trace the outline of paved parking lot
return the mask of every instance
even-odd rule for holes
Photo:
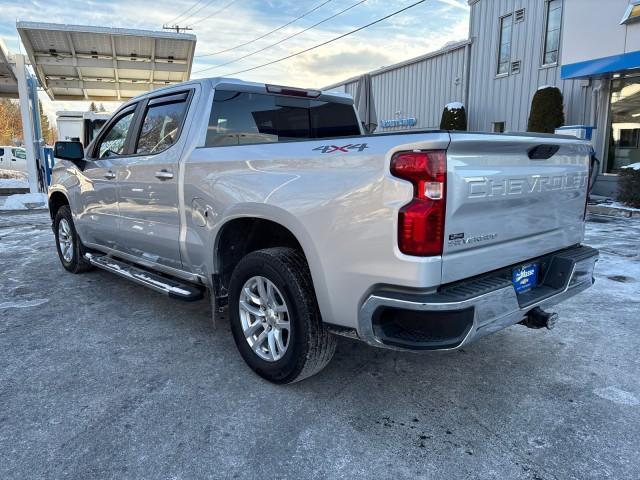
[[[588,243],[602,249],[595,287],[556,308],[562,320],[553,332],[535,331],[517,325],[459,351],[419,355],[379,350],[343,338],[333,361],[324,372],[294,386],[278,387],[261,380],[244,365],[235,347],[225,318],[213,330],[208,302],[180,303],[100,271],[76,276],[66,273],[58,263],[47,214],[0,215],[0,478],[137,478],[356,478],[637,479],[640,471],[640,348],[640,221],[595,217],[589,224]]]

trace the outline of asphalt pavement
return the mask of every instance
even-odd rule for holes
[[[621,479],[640,478],[640,220],[591,217],[586,243],[601,249],[595,287],[554,308],[560,315],[559,325],[551,332],[513,326],[458,351],[417,354],[379,350],[348,339],[340,339],[335,359],[318,375],[292,386],[272,386],[246,368],[234,345],[227,321],[222,315],[214,329],[208,302],[181,303],[101,271],[72,276],[58,262],[47,214],[0,215],[0,479],[60,479],[334,478]]]

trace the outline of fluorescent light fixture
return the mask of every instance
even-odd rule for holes
[[[634,22],[640,21],[640,0],[635,0],[629,5],[620,23],[621,24],[628,24]]]
[[[640,113],[637,113],[635,114],[630,115],[634,118],[640,117]]]

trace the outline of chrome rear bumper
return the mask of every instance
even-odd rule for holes
[[[581,246],[554,253],[531,261],[546,262],[545,274],[541,284],[528,294],[518,296],[509,278],[505,277],[505,269],[493,274],[447,286],[434,293],[416,293],[382,290],[369,296],[361,306],[358,322],[358,336],[370,345],[401,350],[445,350],[458,348],[484,336],[520,322],[535,307],[549,307],[577,294],[593,285],[593,271],[598,258],[598,251],[592,248]],[[398,326],[397,317],[411,323],[408,333]],[[431,322],[428,333],[420,332],[420,326]],[[450,328],[450,320],[457,322],[458,327]],[[439,327],[445,334],[438,334]]]

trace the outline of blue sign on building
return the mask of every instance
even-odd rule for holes
[[[413,117],[404,118],[381,120],[380,125],[382,129],[398,127],[414,127],[417,123],[417,119]]]

